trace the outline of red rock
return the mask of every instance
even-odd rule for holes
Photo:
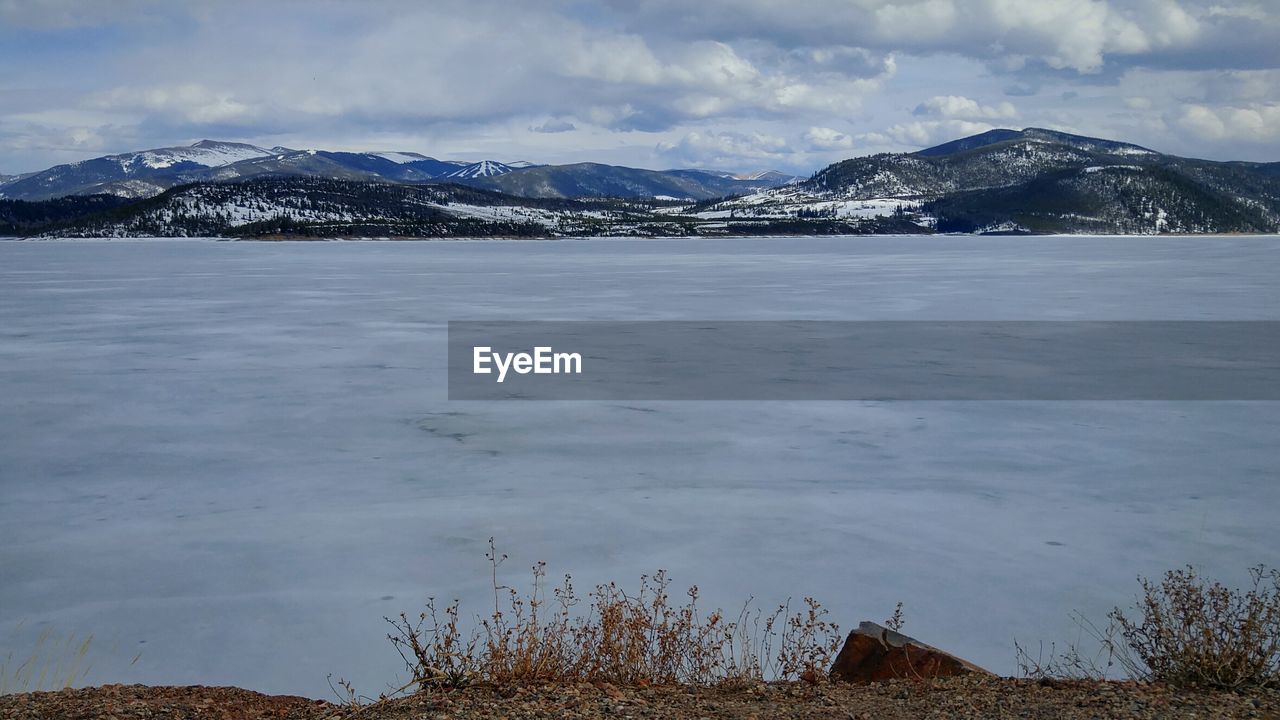
[[[898,678],[921,679],[971,674],[992,675],[988,671],[936,648],[872,622],[864,622],[849,634],[830,671],[831,679],[864,683]]]

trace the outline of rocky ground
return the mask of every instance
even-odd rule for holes
[[[766,685],[744,688],[620,688],[593,685],[503,690],[489,688],[443,691],[354,708],[293,696],[267,696],[236,688],[112,686],[0,697],[0,720],[107,718],[128,720],[144,718],[242,720],[312,720],[355,717],[364,720],[535,718],[736,718],[745,719],[837,718],[841,720],[896,720],[910,718],[1019,718],[1060,720],[1114,718],[1280,719],[1280,690],[1241,693],[1179,692],[1164,687],[1131,683],[1050,682],[996,678],[966,677],[925,681],[893,681],[863,685],[841,683]]]

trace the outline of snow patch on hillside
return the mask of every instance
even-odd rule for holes
[[[417,153],[407,152],[373,152],[368,155],[381,158],[399,164],[405,164],[429,159],[425,156]]]
[[[1108,170],[1119,169],[1140,171],[1144,168],[1140,166],[1132,165],[1110,165],[1106,166],[1092,166],[1084,168],[1083,172],[1087,174],[1091,174]]]
[[[1155,155],[1159,153],[1153,151],[1133,146],[1124,146],[1110,150],[1110,154],[1123,155]]]
[[[202,141],[191,146],[164,148],[117,156],[119,161],[126,171],[139,164],[146,168],[155,170],[167,168],[179,163],[188,162],[207,167],[219,167],[242,161],[271,155],[269,150],[246,144]]]
[[[685,215],[707,220],[799,219],[803,218],[844,219],[861,219],[892,216],[901,213],[919,213],[922,201],[895,197],[853,198],[836,194],[801,190],[792,185],[759,192],[710,205],[693,205],[659,209],[655,212],[672,215]]]
[[[455,171],[449,173],[444,177],[455,178],[473,178],[494,176],[504,174],[511,171],[512,167],[503,163],[487,160],[482,161],[468,165]]]

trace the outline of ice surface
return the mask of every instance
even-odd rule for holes
[[[268,691],[327,696],[326,674],[344,675],[372,694],[397,679],[398,659],[384,639],[380,616],[418,608],[425,596],[462,597],[482,613],[488,586],[484,541],[494,534],[509,555],[507,580],[541,559],[582,586],[666,567],[678,583],[698,583],[713,603],[735,606],[751,594],[763,604],[813,594],[846,626],[883,618],[903,599],[910,634],[1005,673],[1014,671],[1012,640],[1072,639],[1071,609],[1097,617],[1133,596],[1135,577],[1187,563],[1234,582],[1251,563],[1280,563],[1273,522],[1280,499],[1280,405],[1272,403],[450,403],[445,400],[445,321],[454,319],[1280,319],[1279,238],[890,238],[730,240],[602,240],[361,243],[0,242],[0,654],[29,652],[41,628],[95,637],[89,682],[236,684]]]

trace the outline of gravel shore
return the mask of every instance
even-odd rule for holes
[[[836,684],[813,685],[803,684],[765,685],[742,688],[621,688],[590,685],[501,690],[480,687],[457,691],[442,691],[370,705],[358,710],[300,697],[264,695],[236,688],[112,686],[0,697],[0,720],[110,718],[121,720],[149,718],[231,720],[312,720],[355,717],[364,720],[543,718],[708,718],[761,719],[837,718],[841,720],[871,720],[1008,718],[1058,720],[1197,718],[1201,720],[1247,718],[1280,719],[1280,690],[1235,693],[1175,691],[1161,686],[1122,682],[1049,682],[995,678],[956,678],[923,682],[897,681],[868,685]]]

